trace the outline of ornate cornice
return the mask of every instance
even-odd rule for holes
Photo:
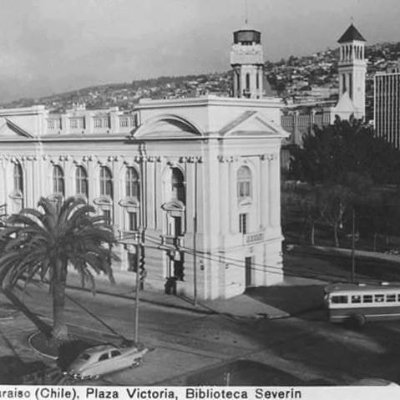
[[[236,162],[240,159],[239,158],[238,156],[225,156],[219,155],[218,157],[217,155],[219,163],[231,163]]]

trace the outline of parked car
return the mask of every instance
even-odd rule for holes
[[[143,356],[147,353],[148,349],[144,347],[134,345],[132,346],[117,346],[110,344],[104,344],[88,348],[81,353],[79,355],[70,365],[64,374],[72,377],[75,379],[97,379],[102,375],[108,374],[120,370],[130,367],[138,366],[142,361]]]

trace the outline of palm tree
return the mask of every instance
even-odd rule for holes
[[[8,218],[5,229],[0,233],[0,243],[3,243],[3,254],[0,258],[0,279],[4,288],[13,288],[20,279],[25,281],[25,286],[38,276],[43,281],[49,282],[53,308],[53,325],[51,335],[55,341],[65,341],[68,337],[68,332],[64,314],[65,295],[68,266],[74,267],[80,275],[82,286],[88,281],[94,294],[95,288],[94,273],[98,274],[103,273],[107,274],[110,281],[114,283],[111,265],[112,259],[118,259],[112,251],[112,247],[116,240],[111,226],[107,224],[103,216],[94,215],[96,209],[82,199],[70,197],[57,206],[49,199],[41,198],[38,204],[38,210],[26,208]]]

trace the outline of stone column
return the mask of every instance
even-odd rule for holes
[[[270,196],[271,201],[270,208],[270,223],[273,228],[276,228],[280,226],[280,176],[279,159],[278,154],[272,154],[270,164]]]
[[[220,174],[220,182],[219,199],[220,205],[219,203],[220,211],[220,234],[225,235],[229,233],[229,209],[230,211],[229,203],[230,199],[229,190],[229,184],[230,180],[229,173],[229,165],[222,157],[219,162]]]
[[[156,185],[154,181],[155,163],[154,157],[149,156],[148,158],[146,175],[147,177],[146,188],[145,186],[147,202],[146,207],[147,217],[146,215],[147,223],[147,229],[155,229],[155,196],[154,189]]]
[[[230,228],[230,233],[233,234],[237,233],[238,225],[238,221],[237,198],[238,200],[237,193],[237,176],[234,169],[233,159],[228,161],[228,174],[229,178],[228,181],[228,190],[227,195],[230,200],[229,214]]]

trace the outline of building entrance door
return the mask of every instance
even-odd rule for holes
[[[245,257],[245,286],[248,287],[252,285],[252,257]]]

